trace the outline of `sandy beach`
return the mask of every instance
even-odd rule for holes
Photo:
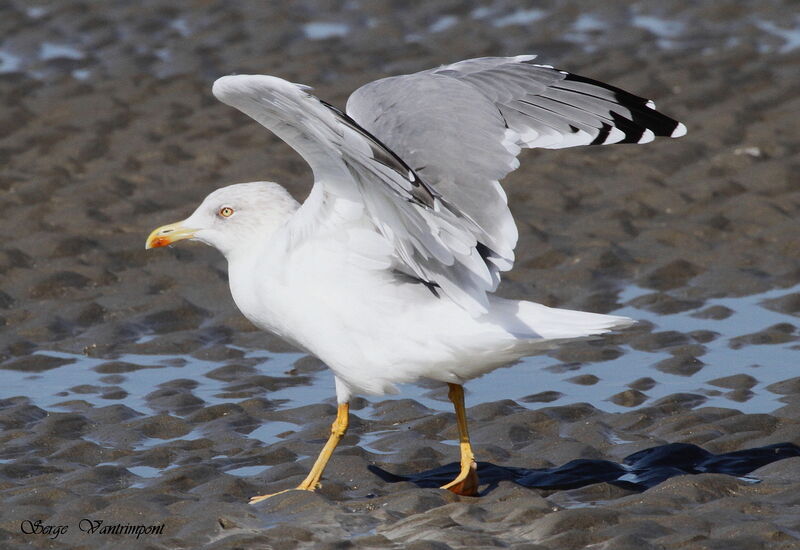
[[[569,344],[467,384],[467,404],[477,459],[503,467],[552,468],[580,459],[615,461],[660,444],[690,443],[717,454],[782,443],[800,444],[800,177],[800,25],[795,4],[786,1],[542,2],[439,2],[402,9],[392,2],[180,2],[97,3],[74,0],[35,3],[13,0],[0,4],[0,458],[0,545],[4,548],[211,548],[582,549],[800,549],[800,457],[781,459],[743,475],[708,473],[674,476],[644,491],[607,482],[566,489],[536,489],[501,480],[476,499],[380,478],[370,466],[405,476],[458,461],[456,423],[444,388],[434,383],[403,387],[399,396],[356,398],[350,429],[326,470],[319,493],[291,492],[251,507],[248,497],[297,485],[322,446],[336,411],[332,375],[321,362],[254,328],[234,307],[223,257],[207,246],[187,244],[146,253],[143,241],[154,227],[185,218],[210,191],[233,182],[276,180],[302,200],[313,182],[309,168],[286,144],[210,95],[213,79],[231,73],[267,73],[313,86],[316,95],[342,108],[350,92],[370,81],[471,57],[536,53],[540,62],[610,83],[654,100],[661,111],[687,124],[687,137],[638,145],[528,151],[504,184],[520,233],[516,264],[498,293],[554,306],[634,317],[639,325],[603,339]]]

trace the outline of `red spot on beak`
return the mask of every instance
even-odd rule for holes
[[[171,239],[163,236],[159,236],[152,239],[149,244],[150,247],[153,248],[166,246],[172,243]]]

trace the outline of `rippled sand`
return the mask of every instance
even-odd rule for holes
[[[526,153],[505,186],[520,229],[519,261],[500,292],[550,305],[624,314],[643,320],[637,327],[603,340],[577,343],[493,373],[467,386],[472,435],[480,461],[540,469],[582,458],[613,460],[664,443],[694,443],[717,454],[781,442],[800,443],[800,389],[797,317],[800,312],[798,66],[800,47],[796,10],[790,2],[564,2],[527,8],[514,1],[438,3],[400,10],[390,2],[87,3],[65,0],[54,3],[13,2],[0,6],[0,236],[0,497],[0,545],[4,548],[101,547],[326,548],[349,542],[363,548],[655,548],[795,548],[800,542],[800,458],[781,460],[747,475],[762,482],[715,474],[676,477],[642,493],[603,483],[572,490],[541,491],[503,482],[480,499],[460,498],[443,491],[384,482],[367,470],[373,464],[398,473],[418,472],[457,460],[456,426],[442,387],[409,386],[400,397],[356,400],[352,427],[332,461],[319,494],[287,494],[252,508],[247,497],[296,485],[318,451],[334,414],[332,377],[321,363],[252,328],[232,306],[221,256],[199,245],[145,253],[142,243],[152,227],[184,217],[213,188],[239,181],[273,178],[302,198],[312,181],[304,162],[270,134],[210,96],[212,79],[233,72],[271,73],[314,86],[318,95],[341,106],[354,88],[377,78],[474,56],[539,53],[541,62],[617,84],[648,97],[689,127],[687,137],[648,144]],[[165,524],[164,534],[140,537],[88,535],[77,528],[82,517],[117,523]],[[71,526],[59,539],[21,533],[22,520]]]

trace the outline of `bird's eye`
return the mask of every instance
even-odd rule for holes
[[[225,206],[227,207],[222,207],[219,211],[219,215],[226,218],[232,216],[234,212],[234,210],[230,207]]]

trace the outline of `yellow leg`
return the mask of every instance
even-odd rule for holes
[[[349,415],[349,403],[343,403],[338,405],[337,416],[331,427],[331,433],[328,440],[319,455],[307,477],[294,489],[289,489],[272,494],[255,496],[250,499],[249,503],[254,504],[267,499],[273,496],[293,490],[299,490],[314,491],[320,484],[319,482],[323,472],[334,450],[344,435],[348,427]]]
[[[469,438],[464,400],[463,386],[456,384],[448,383],[449,391],[448,396],[455,408],[458,426],[461,457],[460,463],[461,467],[459,475],[451,482],[441,487],[457,494],[468,496],[477,496],[479,482],[477,474],[477,465],[472,450]]]

